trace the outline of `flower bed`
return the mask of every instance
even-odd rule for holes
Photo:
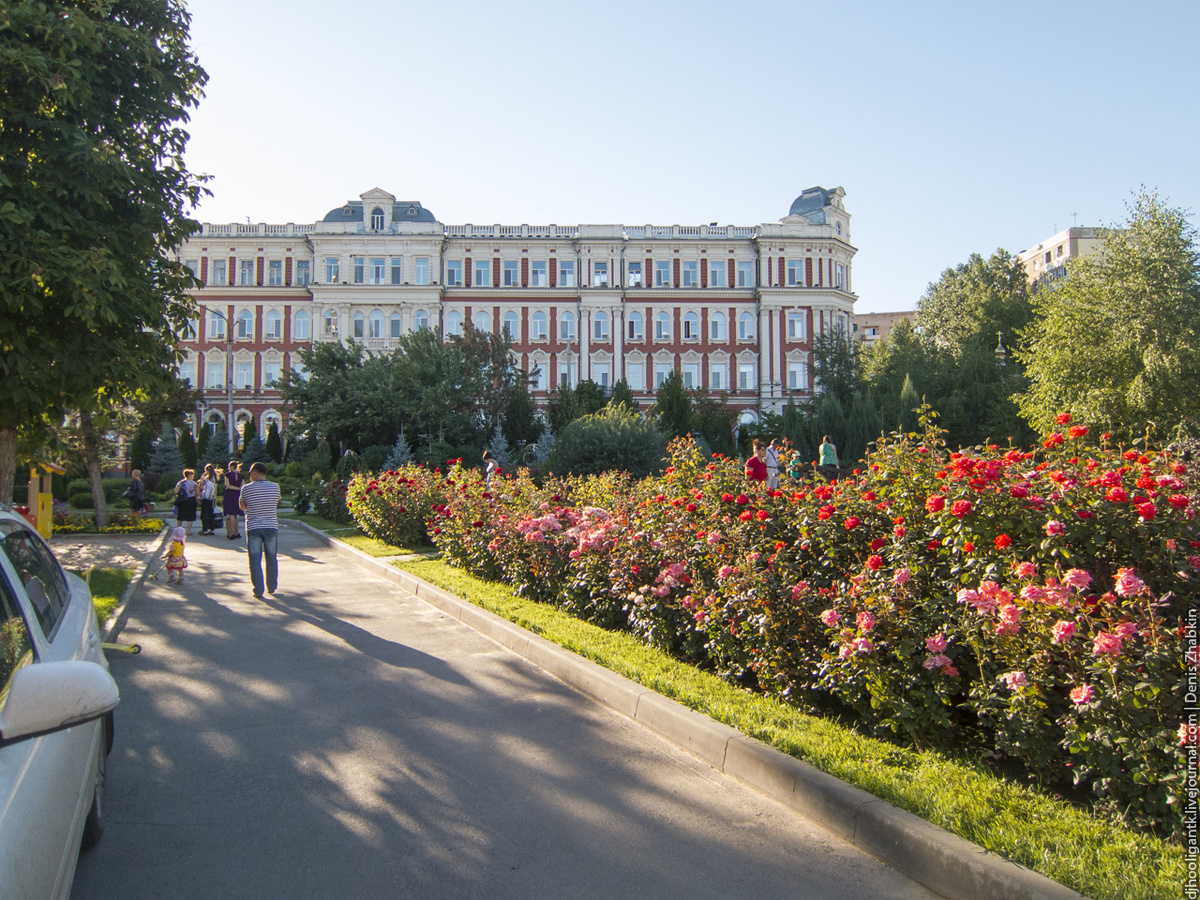
[[[1184,614],[1195,605],[1200,552],[1184,467],[1165,453],[1093,442],[1083,426],[1069,426],[1032,451],[991,447],[951,454],[928,421],[922,434],[883,439],[860,474],[835,482],[789,482],[777,491],[746,484],[737,461],[702,459],[688,441],[672,445],[672,464],[663,477],[635,482],[613,475],[536,484],[523,473],[488,489],[473,470],[451,469],[428,529],[448,561],[610,628],[619,627],[742,684],[800,705],[851,716],[867,731],[920,746],[968,749],[1014,765],[1049,789],[1090,791],[1099,806],[1159,833],[1180,837],[1187,746],[1196,732],[1183,726],[1182,687],[1186,672]]]
[[[110,512],[109,517],[109,524],[103,528],[97,527],[93,513],[80,514],[60,513],[54,514],[52,520],[54,532],[64,534],[96,533],[113,534],[158,533],[165,525],[164,520],[151,516],[136,516],[127,512]]]

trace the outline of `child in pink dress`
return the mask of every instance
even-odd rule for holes
[[[166,568],[168,572],[168,584],[176,581],[182,585],[184,570],[188,566],[184,550],[184,545],[186,537],[186,531],[181,527],[176,527],[171,534],[171,541],[163,557],[166,562]]]

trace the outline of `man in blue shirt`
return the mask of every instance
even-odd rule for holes
[[[249,469],[249,483],[242,487],[238,505],[244,511],[250,574],[255,598],[262,599],[264,592],[264,582],[262,568],[262,557],[266,555],[266,592],[273,594],[277,591],[278,579],[277,546],[278,526],[276,511],[280,501],[280,489],[278,484],[266,480],[266,467],[260,462],[254,462]]]

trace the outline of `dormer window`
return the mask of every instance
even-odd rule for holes
[[[381,208],[377,207],[372,210],[371,217],[371,229],[374,231],[381,231],[384,227],[384,214]]]

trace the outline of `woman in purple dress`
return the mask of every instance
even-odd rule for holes
[[[242,514],[239,505],[240,493],[244,480],[239,471],[239,463],[235,460],[230,460],[223,476],[225,485],[222,501],[222,510],[226,530],[227,538],[231,540],[240,538],[239,523],[239,518]]]

